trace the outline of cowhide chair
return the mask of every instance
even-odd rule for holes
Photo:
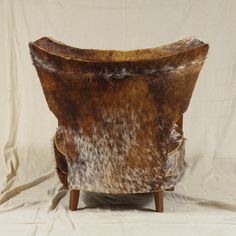
[[[74,211],[77,207],[80,190],[94,192],[114,194],[123,194],[153,192],[157,212],[163,212],[163,193],[165,189],[173,190],[175,185],[183,176],[186,164],[184,158],[184,138],[182,129],[183,113],[187,110],[198,76],[208,52],[208,45],[196,38],[190,37],[174,43],[160,47],[138,50],[125,51],[109,50],[82,49],[71,47],[50,38],[45,37],[29,44],[33,63],[36,68],[49,107],[58,120],[58,127],[54,139],[54,148],[58,175],[64,186],[70,190],[70,201],[69,208]]]

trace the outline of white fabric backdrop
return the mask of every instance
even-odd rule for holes
[[[0,0],[0,50],[1,54],[0,61],[0,181],[1,185],[0,206],[0,235],[7,235],[47,235],[101,235],[171,235],[236,235],[236,149],[235,145],[236,131],[236,6],[236,0],[102,0]],[[79,206],[82,210],[74,212],[68,212],[68,194],[61,188],[54,170],[55,166],[52,147],[52,138],[58,122],[48,108],[35,70],[32,65],[27,42],[33,41],[43,36],[49,36],[75,47],[107,49],[132,49],[153,47],[173,42],[191,35],[195,35],[210,45],[209,54],[199,78],[188,110],[184,117],[184,131],[187,139],[186,158],[189,165],[186,175],[176,188],[176,193],[165,193],[165,213],[157,214],[148,210],[155,208],[151,195],[129,196],[122,202],[131,204],[127,206],[111,206],[110,203],[119,203],[122,199],[110,199],[95,195],[83,193]]]

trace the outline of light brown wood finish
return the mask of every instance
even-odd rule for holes
[[[75,211],[77,208],[79,200],[80,190],[71,190],[70,193],[69,208],[70,210]]]
[[[164,203],[163,199],[164,199],[163,195],[163,191],[161,190],[159,191],[154,193],[154,198],[156,210],[156,212],[163,212],[164,210],[164,206],[163,201]]]

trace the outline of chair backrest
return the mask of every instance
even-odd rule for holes
[[[43,38],[29,44],[33,62],[37,70],[46,99],[50,109],[56,116],[65,139],[66,156],[69,167],[70,189],[78,188],[90,191],[97,191],[113,193],[140,192],[152,191],[159,188],[163,185],[164,169],[168,148],[169,137],[174,125],[187,109],[200,71],[208,51],[208,45],[195,38],[188,38],[172,44],[157,48],[127,51],[79,49],[67,46],[48,38]]]

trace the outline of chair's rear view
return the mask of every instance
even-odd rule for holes
[[[116,194],[150,192],[154,192],[163,188],[168,180],[166,176],[166,165],[170,142],[170,136],[175,124],[187,109],[195,84],[208,50],[208,45],[196,39],[190,38],[159,48],[129,51],[118,51],[86,50],[78,49],[67,46],[46,38],[42,39],[30,44],[33,62],[36,67],[49,107],[58,119],[59,126],[57,132],[63,146],[68,172],[67,182],[69,190],[82,190]]]

